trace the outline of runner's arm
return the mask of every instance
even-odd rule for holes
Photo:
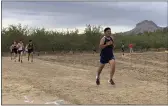
[[[105,37],[104,37],[100,40],[100,45],[98,46],[102,49],[104,49],[107,45],[108,47],[108,44],[104,44],[105,40]]]
[[[17,47],[18,50],[20,48],[20,44],[17,44],[16,48]]]
[[[35,45],[33,43],[33,53],[35,53]]]
[[[28,43],[25,48],[27,51],[28,47]]]
[[[12,51],[12,49],[13,45],[10,46],[10,51]]]
[[[113,36],[110,36],[112,40],[112,44],[115,49],[114,38]]]
[[[33,48],[35,51],[35,45],[33,43]]]
[[[25,52],[25,47],[23,43],[23,49]]]

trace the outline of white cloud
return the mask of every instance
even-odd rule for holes
[[[10,24],[16,24],[20,23],[23,25],[28,25],[34,27],[44,27],[48,29],[63,29],[67,30],[67,28],[70,29],[79,28],[81,33],[84,28],[86,24],[97,25],[107,26],[111,26],[113,32],[117,32],[130,30],[132,28],[139,22],[145,20],[150,20],[154,21],[157,25],[164,26],[168,25],[167,24],[167,4],[163,2],[82,2],[29,2],[2,2],[2,26],[5,27],[9,25]]]

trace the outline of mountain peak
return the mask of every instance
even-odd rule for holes
[[[149,20],[146,20],[142,21],[137,24],[136,23],[136,27],[144,25],[144,26],[148,25],[156,27],[158,27],[153,21]]]
[[[125,33],[128,34],[137,34],[147,32],[153,32],[159,29],[160,29],[160,27],[156,25],[153,21],[149,20],[144,20],[136,24],[136,27],[131,30]]]

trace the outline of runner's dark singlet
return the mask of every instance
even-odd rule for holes
[[[114,59],[113,48],[114,48],[113,45],[114,44],[107,46],[101,50],[100,56],[101,58],[100,57],[100,62],[104,64],[104,63],[108,63],[110,61],[108,60]],[[108,37],[105,37],[105,40],[104,44],[105,44],[110,41],[114,42],[112,41],[114,40],[110,37],[106,38]]]
[[[14,45],[12,51],[12,52],[17,53],[17,47],[18,46]]]

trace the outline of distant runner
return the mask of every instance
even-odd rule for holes
[[[14,56],[14,58],[16,62],[17,52],[17,48],[18,50],[17,45],[16,41],[15,40],[11,46],[10,45],[11,57],[11,61],[12,59],[13,54]]]
[[[38,50],[37,53],[38,57],[40,54],[40,50]]]
[[[33,45],[32,40],[29,40],[29,42],[26,48],[27,48],[28,52],[28,62],[30,58],[31,55],[31,62],[33,62],[33,57],[34,47],[34,43]]]
[[[12,57],[14,53],[13,48],[13,42],[11,46],[10,47],[11,60],[14,59]]]
[[[55,52],[54,47],[52,47],[52,52]]]
[[[121,46],[123,55],[124,57],[124,48],[125,46],[123,42],[122,43],[122,48]]]
[[[96,48],[97,47],[93,46],[93,54],[97,53],[96,52]]]
[[[115,72],[115,58],[113,53],[114,43],[114,42],[111,36],[111,28],[108,27],[104,29],[104,33],[105,35],[100,41],[100,45],[99,45],[101,49],[100,58],[100,65],[97,72],[96,80],[96,84],[99,85],[100,85],[100,75],[106,63],[109,63],[111,67],[110,72],[110,78],[108,82],[113,85],[115,85],[115,84],[112,78],[113,78],[113,76]]]
[[[133,44],[130,43],[129,45],[130,53],[133,53]]]
[[[22,59],[23,54],[24,50],[24,45],[21,39],[20,42],[18,44],[18,51],[19,57],[18,61],[22,63],[23,62]]]

